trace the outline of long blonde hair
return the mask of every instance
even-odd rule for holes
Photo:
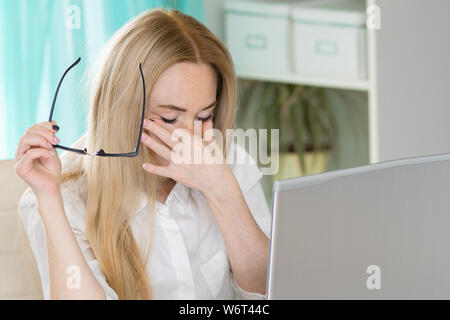
[[[146,96],[150,97],[151,90],[161,73],[173,64],[181,62],[206,63],[212,66],[218,75],[217,105],[214,126],[223,131],[232,127],[236,101],[236,83],[233,63],[229,52],[220,40],[203,25],[194,18],[175,10],[166,10],[158,8],[144,13],[123,26],[112,38],[105,47],[98,66],[91,103],[87,133],[74,145],[94,152],[102,148],[107,152],[114,153],[128,152],[134,150],[138,135],[142,103],[142,87],[138,66],[141,61],[147,87]],[[140,196],[144,193],[149,201],[153,222],[155,201],[158,190],[157,177],[144,172],[141,165],[152,160],[148,148],[141,145],[138,158],[117,158],[83,157],[68,153],[63,156],[64,175],[63,182],[78,176],[82,179],[83,190],[87,211],[87,235],[92,249],[109,284],[121,299],[151,299],[152,293],[148,275],[146,270],[150,249],[145,253],[138,246],[131,231],[131,220]]]

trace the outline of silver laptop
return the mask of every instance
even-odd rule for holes
[[[276,182],[274,188],[273,217],[267,291],[269,299],[450,299],[450,153],[384,162],[365,166],[313,175]]]

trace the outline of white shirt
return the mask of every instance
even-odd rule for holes
[[[254,292],[248,292],[239,287],[232,273],[223,237],[203,194],[177,182],[164,204],[156,202],[154,237],[147,268],[154,299],[263,299],[267,296]],[[79,194],[78,180],[70,180],[63,184],[61,190],[66,214],[82,252],[96,278],[105,291],[107,299],[118,299],[117,295],[108,284],[90,247],[86,234],[86,206]],[[21,201],[19,205],[20,216],[29,239],[41,278],[44,299],[50,299],[46,242],[42,221],[37,209],[37,202],[33,193],[29,192]],[[260,182],[262,176],[256,164],[235,164],[230,166],[252,214],[261,230],[270,237],[271,217]],[[144,196],[143,200],[131,223],[132,230],[137,243],[144,254],[150,241],[151,225],[150,209]],[[239,146],[235,149],[237,153],[247,152]]]

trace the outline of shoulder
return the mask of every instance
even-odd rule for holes
[[[243,147],[236,143],[233,143],[230,149],[228,154],[228,158],[230,162],[230,167],[236,179],[239,184],[242,191],[244,193],[250,190],[259,182],[262,177],[260,169],[259,169],[255,160]]]
[[[76,178],[64,182],[61,186],[61,191],[65,212],[68,219],[72,226],[84,230],[86,208],[85,203],[81,198],[80,192],[81,188],[81,178]],[[19,215],[28,232],[40,223],[40,217],[38,211],[38,202],[32,190],[28,188],[22,196],[18,206]]]

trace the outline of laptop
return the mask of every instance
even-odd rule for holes
[[[273,211],[267,291],[267,299],[450,299],[450,154],[435,155],[390,161],[285,180],[276,182],[274,186]]]

